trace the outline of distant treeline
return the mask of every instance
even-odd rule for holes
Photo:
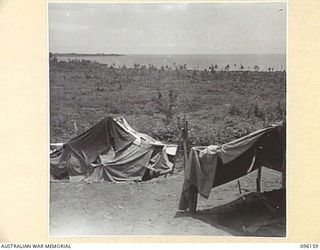
[[[173,70],[178,71],[189,70],[193,71],[197,69],[188,68],[187,64],[179,65],[174,62],[172,66],[167,65],[157,68],[154,64],[143,65],[135,63],[131,66],[121,65],[117,65],[114,63],[110,64],[98,62],[94,60],[87,60],[83,59],[75,58],[64,60],[60,60],[56,57],[61,56],[69,57],[86,56],[125,56],[118,54],[102,54],[104,53],[96,54],[87,54],[65,53],[49,53],[49,60],[51,64],[58,63],[63,64],[63,62],[77,64],[82,64],[88,66],[91,64],[99,64],[104,65],[111,68],[117,68],[121,69],[132,68],[138,70],[144,70],[148,69],[165,71],[163,70]],[[218,66],[216,63],[215,65],[211,64],[209,67],[202,70],[197,71],[212,72],[210,73],[218,72],[222,72],[224,71],[228,72],[230,71],[234,72],[251,71],[259,72],[257,71],[266,72],[286,72],[282,65],[280,71],[278,68],[272,67],[263,70],[262,71],[258,65],[254,65],[253,67],[247,66],[240,64],[227,64],[226,66],[222,65]]]
[[[126,56],[123,54],[118,54],[110,53],[112,54],[98,53],[50,53],[53,54],[55,56],[71,56],[75,57],[80,56]]]

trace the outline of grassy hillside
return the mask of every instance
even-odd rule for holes
[[[286,72],[213,71],[185,70],[157,69],[152,66],[136,66],[136,68],[116,68],[106,65],[88,61],[58,61],[53,58],[50,62],[50,126],[51,142],[59,142],[67,140],[84,131],[108,115],[124,116],[133,127],[140,132],[144,132],[158,139],[168,141],[175,141],[178,117],[182,118],[185,114],[189,124],[191,145],[204,145],[225,143],[262,127],[267,123],[273,123],[284,119],[285,114],[286,90]],[[76,134],[74,127],[75,121],[79,130]]]

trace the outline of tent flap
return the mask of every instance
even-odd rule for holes
[[[167,145],[152,138],[144,134],[134,131],[126,121],[122,117],[114,119],[109,116],[82,134],[72,139],[66,143],[58,150],[53,151],[50,155],[50,172],[53,177],[58,179],[63,175],[72,176],[83,176],[86,181],[108,181],[112,182],[125,181],[139,181],[143,179],[147,169],[152,170],[158,176],[172,170],[173,165],[169,160],[167,153]],[[176,145],[169,145],[171,147]]]

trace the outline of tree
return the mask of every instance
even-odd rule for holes
[[[50,52],[49,55],[49,63],[52,64],[50,63],[54,64],[58,62],[58,60],[54,54]]]
[[[135,69],[139,69],[140,65],[141,64],[136,64],[135,62],[134,67]]]
[[[209,69],[211,73],[214,73],[214,67],[212,63],[210,67],[209,65]]]
[[[254,67],[254,71],[259,71],[260,70],[259,66],[255,65]]]

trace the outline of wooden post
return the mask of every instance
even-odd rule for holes
[[[188,121],[186,121],[185,123],[186,129],[185,127],[186,135],[186,140],[187,154],[187,158],[189,155],[189,145],[188,130]]]
[[[176,164],[176,162],[178,151],[181,147],[181,144],[182,132],[179,126],[178,130],[178,134],[177,145],[176,153],[174,157],[173,167],[171,172],[171,176],[173,174]]]
[[[256,183],[257,192],[259,192],[260,194],[261,190],[261,180],[262,168],[261,165],[258,169]]]
[[[286,189],[286,161],[285,157],[287,156],[284,156],[284,159],[282,169],[282,188],[285,189]]]
[[[283,132],[283,139],[284,147],[283,158],[282,175],[282,186],[285,190],[286,188],[286,122],[284,122],[283,127],[282,134]]]
[[[174,156],[173,165],[172,170],[170,174],[173,175],[176,163],[176,159],[179,147],[179,138],[180,134],[179,129],[179,116],[176,118],[178,119],[177,126],[177,132],[178,130],[177,135],[177,147],[176,154]]]
[[[184,158],[184,167],[186,166],[188,158],[188,140],[187,121],[186,121],[184,125],[183,134],[183,142]]]

